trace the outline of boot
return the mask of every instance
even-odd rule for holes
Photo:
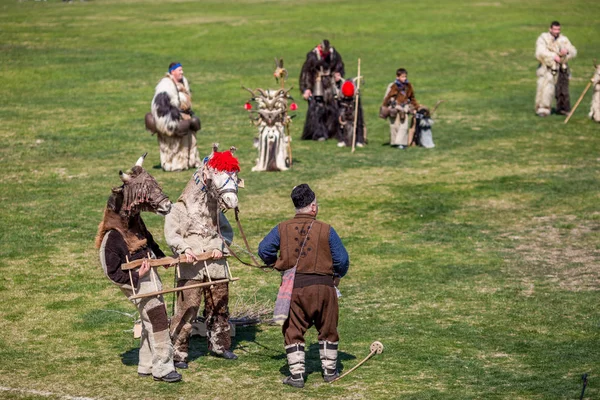
[[[298,343],[286,346],[285,345],[288,363],[291,376],[285,378],[282,383],[298,388],[304,388],[305,372],[305,343]]]
[[[336,379],[339,375],[337,369],[338,347],[338,342],[320,341],[319,342],[320,351],[319,349],[320,356],[323,372],[323,378],[325,382],[330,382]]]

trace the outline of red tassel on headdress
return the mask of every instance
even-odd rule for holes
[[[355,87],[353,83],[350,81],[345,81],[342,86],[341,91],[342,89],[342,94],[346,97],[350,97],[354,96],[355,91]]]
[[[222,152],[215,152],[214,151],[207,164],[210,167],[218,171],[235,172],[239,172],[240,170],[238,159],[235,158],[230,151],[226,151]]]

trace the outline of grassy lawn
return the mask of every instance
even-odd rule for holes
[[[209,399],[333,398],[337,399],[579,399],[582,373],[590,373],[585,399],[600,398],[600,291],[599,126],[586,118],[592,95],[588,94],[567,126],[559,115],[541,119],[534,115],[535,75],[534,43],[552,20],[558,19],[580,54],[572,63],[571,100],[573,105],[593,73],[592,60],[599,57],[600,12],[595,1],[446,1],[219,1],[97,0],[71,3],[4,0],[0,3],[0,201],[0,398]],[[147,150],[146,167],[175,201],[193,172],[166,173],[160,169],[157,139],[144,130],[143,117],[149,109],[154,87],[171,61],[181,61],[194,93],[194,104],[204,126],[198,137],[201,155],[209,153],[212,142],[237,146],[246,188],[240,194],[241,219],[253,247],[275,224],[293,214],[289,193],[295,184],[306,182],[318,193],[321,219],[334,225],[351,254],[351,270],[340,286],[340,365],[346,372],[365,357],[372,341],[380,340],[386,349],[343,380],[330,385],[322,382],[314,329],[307,336],[309,382],[301,392],[280,384],[287,368],[280,329],[266,324],[238,329],[234,348],[240,359],[232,363],[206,355],[206,340],[193,338],[191,368],[183,372],[184,383],[169,385],[136,377],[137,343],[130,331],[135,309],[102,274],[93,240],[111,187],[119,185],[118,170],[128,168]],[[330,141],[323,143],[299,141],[307,105],[299,95],[297,79],[307,51],[327,37],[345,58],[347,76],[354,76],[359,56],[364,80],[362,91],[369,145],[353,154]],[[277,87],[271,75],[275,56],[284,58],[300,109],[292,127],[294,168],[283,173],[251,173],[257,151],[251,146],[255,132],[243,108],[249,94],[240,87]],[[388,123],[376,117],[383,93],[398,67],[407,68],[419,102],[431,106],[443,98],[433,130],[436,149],[390,149]],[[243,278],[231,289],[232,303],[274,302],[279,282],[278,273],[264,273],[233,262],[234,274]],[[164,249],[163,218],[147,214],[144,221]],[[172,286],[173,272],[160,270],[166,286]]]

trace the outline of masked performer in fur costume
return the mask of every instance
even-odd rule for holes
[[[201,127],[199,119],[192,110],[192,102],[191,91],[187,80],[183,75],[183,69],[180,63],[170,63],[169,72],[160,80],[155,89],[155,94],[151,104],[151,113],[146,114],[146,128],[153,133],[157,133],[159,145],[161,165],[165,171],[178,171],[198,167],[200,162],[196,145],[196,133]]]
[[[358,109],[356,135],[356,147],[363,147],[365,143],[365,135],[366,127],[364,122],[362,104],[360,96],[356,96],[357,84],[357,78],[354,79],[344,80],[340,87],[338,94],[339,117],[338,119],[340,126],[340,133],[338,139],[338,147],[352,146],[352,142],[354,133],[354,121],[355,111]],[[356,102],[358,99],[358,108],[356,108]]]
[[[121,269],[121,264],[140,259],[151,258],[161,258],[165,256],[146,227],[140,215],[140,211],[151,211],[163,215],[170,213],[171,203],[152,176],[142,168],[142,157],[129,173],[120,173],[123,185],[113,189],[106,206],[103,219],[98,228],[96,239],[96,246],[100,251],[100,260],[104,272],[111,282],[118,286],[127,297],[137,294],[149,293],[162,288],[159,276],[145,259],[140,267],[129,274]],[[181,375],[175,371],[173,359],[173,349],[169,332],[169,324],[163,296],[152,296],[131,300],[137,308],[142,322],[141,346],[139,352],[138,374],[142,377],[153,376],[155,380],[170,382],[181,381]]]
[[[300,89],[304,98],[309,104],[302,136],[302,140],[325,140],[339,135],[338,108],[336,97],[336,85],[341,83],[345,73],[341,55],[331,46],[328,40],[325,40],[308,53],[300,74]]]
[[[572,59],[577,55],[577,51],[566,36],[561,35],[561,27],[559,22],[553,21],[548,32],[543,33],[537,38],[535,56],[540,63],[537,72],[537,88],[535,104],[535,108],[536,114],[543,117],[551,114],[551,109],[553,98],[556,97],[557,103],[556,112],[566,115],[570,112],[569,85],[570,72],[567,62]]]
[[[274,268],[283,272],[282,283],[291,281],[288,290],[282,294],[281,288],[276,305],[276,314],[281,299],[288,299],[289,313],[282,327],[290,375],[283,380],[284,384],[300,388],[305,385],[305,345],[304,334],[313,324],[317,329],[324,380],[329,383],[338,377],[337,362],[339,335],[337,330],[338,320],[338,304],[335,286],[347,272],[349,265],[348,253],[335,230],[330,225],[316,220],[318,205],[315,194],[307,184],[300,184],[293,189],[291,196],[296,212],[295,217],[281,223],[272,229],[259,245],[258,255],[269,265],[274,264]]]
[[[410,145],[409,140],[409,131],[410,125],[413,121],[413,118],[409,118],[409,115],[414,115],[419,107],[412,84],[408,80],[408,73],[406,69],[401,68],[396,71],[396,80],[387,86],[382,105],[383,115],[379,115],[385,118],[389,118],[390,126],[390,146],[403,149]]]
[[[233,231],[228,221],[221,211],[221,207],[228,208],[237,208],[237,173],[239,169],[238,160],[228,151],[219,153],[215,150],[202,167],[196,171],[165,221],[165,240],[176,255],[186,254],[187,262],[180,265],[178,275],[178,288],[199,283],[229,278],[229,268],[223,256],[229,253],[227,248],[217,232],[219,225],[221,234],[229,246],[233,238]],[[220,284],[209,287],[185,290],[178,293],[177,304],[177,311],[171,321],[171,334],[175,352],[174,359],[176,368],[187,368],[189,342],[193,319],[197,316],[202,298],[204,298],[204,313],[208,337],[208,349],[212,354],[228,359],[238,358],[231,350],[231,343],[228,306],[228,284]],[[196,255],[205,252],[212,253],[212,261],[194,263]]]

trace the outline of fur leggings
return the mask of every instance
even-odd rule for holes
[[[189,349],[189,343],[193,319],[197,316],[202,298],[204,298],[204,310],[203,315],[205,319],[208,337],[208,350],[220,355],[226,350],[230,350],[231,346],[228,306],[228,284],[220,284],[212,287],[208,287],[186,290],[178,292],[177,303],[177,310],[171,321],[171,334],[174,350],[174,361],[188,361]],[[197,280],[179,280],[178,287],[193,285],[201,282]],[[208,281],[205,277],[204,282]]]

